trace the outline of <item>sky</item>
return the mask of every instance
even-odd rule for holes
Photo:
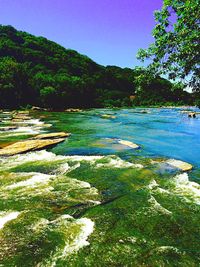
[[[99,64],[106,65],[115,65],[123,67],[129,67],[140,66],[143,64],[136,59],[136,55],[139,48],[147,48],[149,44],[153,42],[151,33],[155,24],[153,13],[156,10],[161,8],[162,4],[162,0],[0,0],[0,24],[5,25],[11,25],[19,30],[26,31],[37,36],[43,36],[62,45],[64,47],[76,50],[80,53],[88,56]]]

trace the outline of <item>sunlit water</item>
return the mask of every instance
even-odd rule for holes
[[[200,216],[200,187],[199,183],[200,175],[200,116],[194,119],[189,118],[179,109],[143,109],[105,110],[86,111],[79,113],[34,113],[30,115],[35,118],[17,128],[16,130],[0,132],[1,146],[5,145],[15,141],[28,138],[37,133],[46,132],[65,131],[73,134],[64,142],[49,150],[44,150],[0,159],[0,266],[127,266],[199,266],[200,260],[200,228],[199,224]],[[166,166],[165,161],[170,158],[182,160],[192,164],[195,168],[188,173]],[[140,149],[135,150],[118,143],[119,139],[130,141],[139,145]],[[9,125],[10,114],[1,114],[1,126]],[[110,114],[113,118],[102,118],[102,114]]]

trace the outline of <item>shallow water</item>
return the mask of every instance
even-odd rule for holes
[[[181,113],[181,109],[146,109],[145,113],[140,109],[109,110],[102,109],[86,111],[79,113],[32,113],[34,119],[21,126],[20,130],[0,132],[1,145],[27,138],[39,132],[58,131],[65,131],[73,133],[66,141],[47,151],[45,150],[0,159],[0,266],[125,266],[199,266],[200,260],[200,228],[199,224],[200,214],[200,187],[199,183],[200,175],[200,116],[195,119],[189,119],[186,114]],[[187,173],[167,166],[164,161],[169,158],[179,159],[193,164],[194,170]],[[119,139],[131,141],[137,144],[142,148],[135,150],[119,143]],[[109,114],[115,117],[110,119],[101,118],[101,114]],[[9,114],[0,114],[4,121],[9,120]],[[10,125],[2,121],[0,126]],[[52,127],[42,127],[51,123]]]

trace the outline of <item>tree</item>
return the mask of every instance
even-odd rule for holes
[[[52,86],[48,86],[43,88],[40,90],[40,95],[42,102],[45,105],[43,106],[49,107],[49,106],[54,108],[59,106],[59,103],[57,101],[57,96],[55,88],[52,87]]]
[[[147,58],[152,59],[152,63],[150,64],[150,68],[157,73],[162,74],[168,74],[170,79],[174,79],[179,78],[185,82],[195,90],[200,90],[200,0],[164,0],[163,6],[161,10],[155,12],[155,19],[157,23],[153,31],[153,37],[155,38],[155,42],[146,50],[140,49],[138,53],[138,58],[142,60]]]

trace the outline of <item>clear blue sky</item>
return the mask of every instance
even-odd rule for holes
[[[88,56],[98,63],[105,65],[115,65],[125,67],[132,67],[142,64],[136,60],[136,53],[139,48],[146,48],[153,40],[151,32],[155,24],[153,16],[153,11],[160,8],[162,4],[162,0],[0,0],[0,24],[7,25],[11,25],[20,30],[26,31],[37,36],[43,36],[58,43],[67,48],[75,49],[79,52]]]

